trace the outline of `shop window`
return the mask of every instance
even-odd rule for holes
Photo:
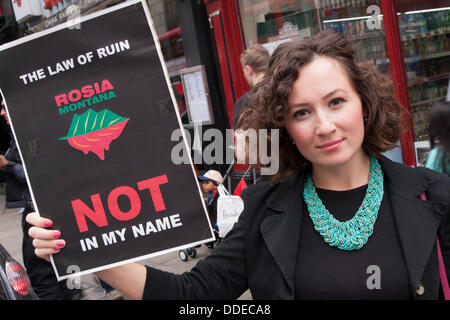
[[[182,116],[183,123],[188,123],[184,93],[179,72],[181,69],[186,68],[186,59],[184,53],[184,49],[179,20],[176,5],[176,0],[148,0],[150,10],[158,35],[162,52],[169,75],[173,90],[178,106],[179,111]]]
[[[373,60],[379,69],[386,73],[389,71],[389,64],[384,33],[384,28],[379,1],[353,0],[318,0],[314,1],[306,0],[244,0],[239,2],[245,41],[247,47],[256,42],[264,45],[270,53],[281,43],[311,36],[325,29],[334,29],[344,34],[353,44],[361,61]],[[370,6],[374,7],[373,16],[367,12]]]
[[[413,120],[416,150],[421,149],[428,143],[428,109],[434,104],[445,100],[448,90],[450,66],[450,1],[396,1],[402,45],[409,97]],[[424,162],[425,156],[418,160],[419,164]]]

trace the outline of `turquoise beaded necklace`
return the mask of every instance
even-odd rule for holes
[[[358,250],[366,243],[373,232],[373,228],[376,220],[384,192],[383,184],[384,178],[379,162],[375,158],[370,158],[370,171],[368,187],[363,201],[359,209],[353,218],[345,222],[341,222],[334,218],[325,207],[322,202],[317,193],[312,180],[311,174],[307,175],[303,192],[303,196],[308,208],[309,214],[313,222],[315,228],[330,246],[335,246],[342,250]]]

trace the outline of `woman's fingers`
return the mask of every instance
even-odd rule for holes
[[[64,240],[60,239],[61,232],[57,230],[52,230],[44,229],[52,226],[52,221],[49,219],[41,217],[38,213],[32,212],[26,216],[26,221],[33,226],[28,231],[29,236],[33,239],[33,245],[35,248],[35,254],[40,257],[48,261],[49,261],[49,255],[57,253],[63,248],[64,248],[66,244]]]
[[[51,227],[53,223],[52,222],[50,219],[44,218],[40,216],[39,215],[37,212],[30,212],[26,217],[26,221],[30,224],[37,227],[46,228]]]
[[[50,230],[44,229],[40,227],[30,227],[28,233],[31,238],[35,239],[50,240],[54,240],[60,238],[61,234],[58,230]]]
[[[42,229],[43,228],[32,227],[29,231],[31,237],[34,238],[32,243],[35,249],[35,254],[39,257],[49,261],[49,255],[58,253],[61,249],[65,247],[66,244],[64,240],[58,238],[60,234],[59,231],[53,231]],[[33,235],[37,235],[40,237],[33,237]]]
[[[34,239],[33,242],[33,246],[37,249],[51,249],[55,252],[60,252],[58,251],[62,248],[65,247],[65,241],[60,239],[58,240],[48,240]],[[54,250],[56,249],[60,249],[58,250]]]

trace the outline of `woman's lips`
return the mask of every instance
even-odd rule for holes
[[[335,140],[324,144],[317,147],[322,151],[327,151],[325,152],[333,151],[337,150],[339,148],[343,141],[343,139],[339,139],[341,140]]]

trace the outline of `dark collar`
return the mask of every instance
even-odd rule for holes
[[[423,201],[419,197],[433,181],[422,171],[413,169],[385,158],[379,160],[385,175],[386,188],[389,193],[393,214],[407,266],[409,276],[411,291],[414,296],[434,246],[438,227],[442,218],[446,212],[446,206],[439,202]],[[299,247],[301,224],[301,214],[303,210],[303,201],[302,196],[305,174],[299,173],[281,183],[266,201],[267,207],[278,214],[267,217],[261,224],[261,232],[270,252],[272,253],[288,284],[289,291],[284,298],[294,298],[294,285],[295,263]]]

